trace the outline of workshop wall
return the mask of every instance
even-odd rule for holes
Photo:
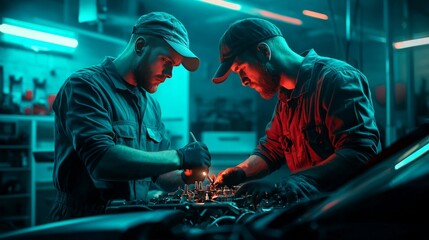
[[[83,36],[79,37],[79,46],[73,54],[62,54],[47,52],[37,52],[23,48],[0,45],[0,55],[3,56],[0,60],[0,64],[3,68],[3,92],[11,97],[14,104],[20,107],[9,110],[14,113],[21,114],[46,114],[44,109],[32,109],[33,104],[38,103],[49,108],[48,98],[55,95],[64,81],[71,73],[80,68],[97,64],[103,60],[105,56],[116,56],[123,47],[107,42]],[[38,87],[36,82],[45,82]]]

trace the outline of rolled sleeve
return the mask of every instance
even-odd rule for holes
[[[75,78],[70,80],[63,90],[66,96],[66,107],[62,108],[67,112],[63,112],[66,129],[66,133],[70,136],[74,149],[79,157],[83,162],[88,171],[91,173],[95,166],[107,150],[114,145],[113,138],[114,134],[110,120],[108,110],[106,110],[104,99],[101,95],[102,94],[91,82],[81,78]]]
[[[366,162],[380,151],[379,146],[379,132],[375,120],[375,115],[367,80],[363,74],[355,70],[346,70],[336,72],[332,78],[336,80],[331,82],[326,86],[323,104],[327,112],[325,121],[329,134],[330,140],[335,149],[336,153],[349,160],[356,159],[362,164]]]

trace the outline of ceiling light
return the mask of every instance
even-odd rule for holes
[[[328,20],[328,16],[325,14],[321,13],[308,10],[303,10],[303,14],[307,16],[320,19],[324,20]]]
[[[429,44],[429,37],[424,37],[426,38],[421,38],[404,41],[393,43],[394,48],[396,49],[400,49],[412,47],[418,46],[425,45]]]
[[[2,24],[0,24],[1,40],[10,44],[19,45],[32,49],[36,49],[39,51],[54,51],[66,53],[72,53],[78,45],[78,41],[75,33],[45,26],[29,23],[8,18],[3,18]]]
[[[221,0],[200,0],[200,1],[214,5],[230,9],[234,10],[238,10],[237,11],[241,9],[241,5]]]
[[[299,19],[283,15],[282,15],[272,12],[264,10],[260,10],[259,13],[261,15],[265,17],[267,17],[273,19],[279,20],[284,22],[289,23],[296,25],[302,25],[302,21]]]
[[[296,25],[302,25],[302,21],[299,19],[287,16],[272,12],[256,8],[249,6],[237,4],[221,0],[199,0],[199,1],[207,3],[226,8],[242,12],[251,15],[263,16],[269,18],[277,20]]]

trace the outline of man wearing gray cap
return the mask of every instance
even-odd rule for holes
[[[375,156],[381,149],[379,132],[376,123],[370,91],[366,77],[358,70],[342,61],[317,55],[313,49],[300,55],[291,50],[278,27],[266,20],[255,18],[249,18],[233,23],[222,36],[220,42],[220,58],[221,64],[212,80],[216,85],[226,80],[231,71],[239,75],[243,86],[248,86],[256,90],[263,98],[268,99],[277,94],[279,98],[272,117],[266,128],[266,135],[262,137],[252,154],[239,165],[227,169],[218,174],[214,184],[218,186],[243,184],[236,194],[252,194],[256,205],[267,194],[279,193],[288,204],[309,199],[325,191],[331,191],[362,169],[371,157]],[[285,163],[292,173],[276,183],[256,181],[249,181],[261,178],[280,168]]]
[[[147,200],[147,195],[150,184],[155,183],[168,191],[186,183],[204,179],[188,170],[188,175],[183,174],[183,169],[208,168],[211,164],[211,156],[206,146],[200,142],[193,142],[177,150],[170,150],[170,142],[166,135],[166,131],[161,119],[161,110],[159,104],[151,94],[157,91],[159,85],[172,76],[172,68],[181,64],[189,71],[195,71],[199,65],[199,60],[189,48],[188,34],[183,24],[172,15],[161,12],[152,12],[140,17],[133,28],[129,42],[123,52],[116,58],[107,57],[101,64],[80,70],[72,74],[63,84],[53,105],[55,116],[55,153],[54,184],[58,192],[55,203],[50,211],[49,221],[53,221],[102,214],[109,200],[115,199],[136,200]]]

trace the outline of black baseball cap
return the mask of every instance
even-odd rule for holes
[[[237,21],[230,25],[229,27],[222,36],[219,43],[220,53],[220,63],[221,63],[212,79],[213,83],[219,84],[225,81],[229,75],[231,67],[235,59],[235,57],[243,52],[253,45],[270,38],[277,36],[283,36],[279,28],[267,20],[256,18],[249,18]]]
[[[186,29],[182,23],[176,18],[170,14],[163,12],[151,12],[141,16],[137,21],[133,28],[132,34],[142,34],[149,35],[161,38],[165,40],[173,49],[183,57],[182,65],[189,71],[194,71],[198,69],[200,60],[189,48],[189,42],[188,33]]]

